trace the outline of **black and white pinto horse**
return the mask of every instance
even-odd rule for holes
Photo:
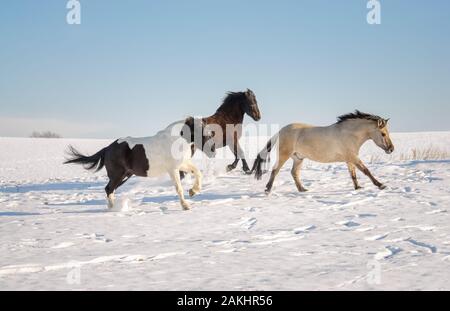
[[[133,175],[143,177],[157,177],[168,173],[173,181],[183,209],[187,210],[191,208],[185,199],[180,179],[180,172],[186,172],[192,174],[195,178],[195,183],[188,193],[191,197],[201,191],[202,174],[191,160],[192,156],[191,151],[193,145],[205,153],[209,157],[215,157],[215,146],[212,139],[213,135],[207,132],[206,125],[202,120],[190,117],[182,121],[176,122],[170,125],[165,129],[150,137],[136,138],[129,137],[117,140],[92,156],[83,155],[71,146],[69,152],[72,157],[63,163],[67,164],[72,163],[83,165],[86,169],[98,171],[105,166],[109,180],[105,189],[109,208],[114,208],[114,196],[115,190],[125,183]]]

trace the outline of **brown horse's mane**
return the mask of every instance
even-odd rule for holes
[[[228,92],[222,103],[219,107],[216,112],[220,112],[227,111],[234,109],[236,109],[236,104],[240,103],[242,99],[246,96],[244,92]]]
[[[358,110],[355,110],[355,112],[342,115],[337,118],[337,123],[342,123],[349,120],[362,119],[369,120],[377,122],[381,120],[384,121],[386,120],[381,117],[376,115],[362,112]]]

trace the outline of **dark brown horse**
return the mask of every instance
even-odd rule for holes
[[[215,149],[228,146],[235,156],[235,159],[233,163],[227,166],[227,172],[235,169],[239,161],[242,160],[243,169],[246,173],[250,172],[244,153],[239,143],[239,140],[242,135],[242,125],[245,114],[249,115],[253,120],[258,121],[261,119],[261,115],[254,92],[249,89],[244,92],[229,92],[223,101],[222,105],[217,110],[214,115],[202,119],[204,124],[217,127],[221,129],[220,134],[214,136]]]

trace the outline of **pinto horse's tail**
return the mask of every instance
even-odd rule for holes
[[[69,150],[68,152],[71,157],[64,162],[64,164],[82,164],[85,169],[90,170],[95,170],[96,172],[100,170],[104,167],[105,158],[105,154],[108,147],[104,148],[95,154],[91,156],[86,156],[77,151],[73,146],[69,146]]]
[[[280,134],[276,134],[269,140],[264,148],[258,155],[254,163],[251,171],[250,174],[255,174],[255,178],[259,180],[262,178],[263,172],[262,168],[262,164],[266,162],[274,145],[275,145],[278,140]]]

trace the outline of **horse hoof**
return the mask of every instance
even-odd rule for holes
[[[355,186],[355,190],[359,190],[364,189],[360,186],[356,187]]]
[[[192,189],[190,189],[189,192],[189,196],[192,197],[194,196],[199,192]]]
[[[190,205],[186,203],[184,204],[182,204],[182,209],[186,211],[191,209]]]
[[[108,201],[107,206],[108,209],[113,209],[114,207],[114,203],[110,201]]]
[[[379,189],[382,190],[386,189],[386,186],[385,185],[381,185],[380,184]]]
[[[226,169],[227,172],[229,172],[235,169],[235,166],[231,165],[228,165]]]
[[[306,192],[309,190],[305,188],[301,188],[300,190],[299,188],[299,192]]]

